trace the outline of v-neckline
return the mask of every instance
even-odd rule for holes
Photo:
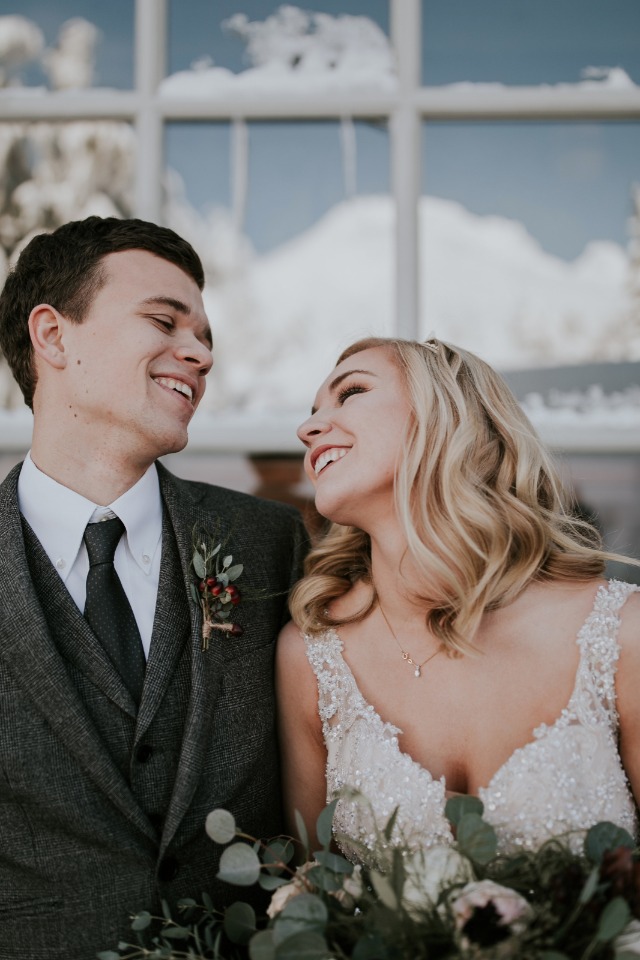
[[[339,658],[345,675],[364,712],[379,725],[381,732],[396,737],[396,751],[419,772],[425,775],[430,783],[441,783],[443,790],[443,802],[450,796],[477,796],[481,799],[489,795],[497,779],[513,763],[514,759],[529,751],[557,729],[566,725],[572,714],[574,702],[579,693],[585,667],[585,649],[581,639],[595,616],[599,614],[599,605],[609,593],[610,584],[598,586],[591,609],[577,633],[575,642],[579,650],[579,658],[573,688],[567,704],[551,724],[541,723],[533,728],[531,738],[524,744],[515,748],[509,756],[492,775],[486,786],[479,787],[477,794],[467,794],[447,791],[446,779],[444,775],[437,778],[408,752],[402,749],[397,737],[405,732],[390,721],[384,720],[377,709],[362,694],[352,670],[344,656],[344,644],[338,633],[336,628],[330,627],[325,633],[335,641],[335,651]]]

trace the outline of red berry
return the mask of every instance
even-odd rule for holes
[[[217,578],[211,576],[206,579],[206,584],[209,588],[210,587],[214,586],[217,582]]]
[[[230,632],[232,636],[241,636],[244,632],[242,627],[238,624],[232,624]]]
[[[205,582],[204,581],[200,581],[198,584],[198,589],[202,592],[205,590],[206,586]]]
[[[234,606],[238,605],[240,601],[240,597],[241,596],[237,595],[231,598],[231,601]]]
[[[223,591],[223,587],[216,581],[214,585],[210,587],[210,591],[213,596],[219,596]]]
[[[235,595],[239,592],[237,587],[233,584],[229,584],[227,588],[227,591],[231,597]]]

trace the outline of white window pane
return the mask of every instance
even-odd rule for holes
[[[621,68],[636,82],[640,82],[640,5],[634,0],[538,0],[534,2],[516,2],[510,0],[423,0],[423,84],[438,85],[466,81],[503,83],[509,85],[530,85],[580,82],[583,71],[591,66]]]
[[[239,73],[250,65],[244,42],[233,32],[223,27],[223,23],[241,12],[251,23],[263,23],[269,18],[274,16],[283,5],[276,0],[269,2],[262,0],[214,0],[189,0],[189,14],[185,17],[185,6],[178,0],[170,0],[169,39],[169,73],[189,69],[195,61],[203,63],[209,59],[217,66]],[[367,17],[375,22],[384,32],[388,33],[389,0],[314,0],[313,4],[301,4],[297,7],[303,15],[308,12],[327,14],[334,18],[342,15]]]
[[[43,3],[38,0],[23,0],[19,3],[0,0],[0,86],[11,84],[46,86],[54,89],[77,88],[96,86],[126,89],[133,86],[133,36],[134,0],[58,0],[54,3]]]
[[[422,200],[423,328],[475,350],[502,368],[640,359],[640,324],[638,300],[631,296],[632,273],[628,247],[634,209],[633,188],[640,148],[640,125],[631,123],[433,124],[424,125],[424,196]]]
[[[236,152],[235,166],[224,156],[226,148],[233,151],[234,127],[215,124],[173,124],[171,153],[181,177],[198,179],[198,186],[189,182],[169,204],[166,217],[169,224],[189,236],[203,258],[208,274],[205,300],[212,324],[217,361],[204,402],[207,409],[244,410],[259,413],[309,409],[315,390],[347,342],[370,333],[392,332],[394,207],[388,191],[388,136],[385,128],[362,123],[250,123],[244,133],[244,162]],[[237,185],[246,181],[245,194]],[[187,156],[196,152],[198,163]]]

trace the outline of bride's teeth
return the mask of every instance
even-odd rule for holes
[[[315,463],[314,469],[316,477],[327,464],[343,458],[347,452],[347,448],[333,448],[326,451],[320,455]]]

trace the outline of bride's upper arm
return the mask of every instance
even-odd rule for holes
[[[620,655],[616,681],[617,703],[620,720],[620,749],[621,757],[635,797],[636,803],[640,805],[640,697],[637,693],[640,689],[640,592],[631,595],[623,607],[619,637],[620,645]]]
[[[315,834],[315,820],[326,804],[326,751],[318,708],[318,691],[316,678],[306,655],[305,643],[298,628],[291,621],[281,631],[276,650],[276,681],[284,808],[289,829],[294,833],[295,825],[294,810],[301,814],[311,837]]]

